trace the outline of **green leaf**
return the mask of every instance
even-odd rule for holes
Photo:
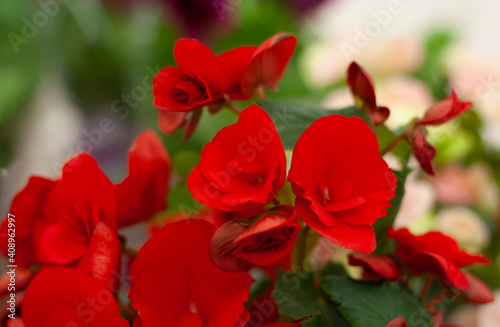
[[[322,117],[337,114],[348,117],[355,116],[364,119],[368,124],[368,119],[365,111],[355,107],[351,107],[337,110],[326,110],[318,108],[313,108],[279,100],[266,98],[258,103],[272,118],[279,133],[285,149],[289,150],[294,148],[295,144],[300,136],[313,122]]]
[[[320,318],[313,317],[309,325],[302,325],[305,326],[337,327],[348,327],[349,325],[336,309],[337,305],[329,300],[327,296],[319,289],[314,287],[313,276],[313,272],[290,273],[279,269],[277,270],[278,276],[274,290],[271,296],[275,298],[281,314],[290,316],[296,320],[316,315],[321,312]],[[319,319],[320,323],[316,323]]]
[[[317,313],[310,318],[303,322],[301,322],[301,326],[304,327],[322,327],[321,322],[321,313]]]
[[[181,179],[186,180],[190,173],[193,168],[199,163],[200,159],[200,154],[194,151],[182,151],[175,154],[172,159],[172,163],[173,167]]]
[[[340,305],[338,310],[353,327],[385,327],[388,322],[395,318],[400,316],[404,317],[410,327],[428,327],[432,320],[432,316],[416,296],[400,284],[394,284],[386,283],[382,284],[354,281],[345,276],[328,276],[320,279],[320,285],[331,297],[331,299],[339,303]]]
[[[399,210],[405,192],[404,185],[407,177],[411,170],[411,169],[407,167],[401,171],[393,171],[397,179],[397,183],[395,195],[390,201],[391,207],[387,209],[387,215],[383,218],[379,219],[374,225],[376,235],[377,239],[377,246],[376,253],[384,253],[386,249],[388,242],[386,235],[387,229],[392,226]]]

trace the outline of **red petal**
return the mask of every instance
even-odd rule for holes
[[[82,258],[86,252],[88,247],[88,240],[86,235],[82,235],[66,224],[60,223],[59,224],[55,224],[45,230],[42,236],[41,235],[38,251],[38,257],[40,261],[60,265],[66,265]]]
[[[159,110],[158,125],[161,131],[166,134],[171,134],[180,128],[184,126],[185,122],[185,118],[188,112],[179,112],[168,110]]]
[[[108,227],[105,223],[99,222],[92,235],[88,251],[88,253],[90,264],[90,275],[103,283],[101,284],[113,293],[118,292],[120,280],[121,245],[116,233]]]
[[[86,324],[81,326],[99,327],[112,326],[122,327],[129,326],[126,320],[120,317],[120,312],[112,294],[97,281],[82,271],[63,267],[43,269],[31,283],[26,291],[23,303],[22,312],[23,321],[27,327],[55,326],[49,323],[53,322],[58,326],[67,326],[71,319],[77,317]]]
[[[419,162],[423,170],[430,175],[434,175],[434,168],[432,162],[432,160],[435,155],[435,148],[426,141],[423,132],[419,131],[414,137],[412,143],[412,152],[413,154]]]
[[[398,278],[400,271],[398,266],[396,262],[390,257],[386,255],[382,255],[366,254],[354,252],[349,254],[349,264],[353,266],[358,266],[363,267],[368,270],[385,279],[391,280],[395,280]]]
[[[129,169],[128,176],[119,184],[115,186],[118,201],[117,214],[118,223],[121,228],[149,218],[156,212],[166,208],[166,199],[170,174],[170,158],[160,138],[152,130],[147,130],[139,135],[131,147],[129,154]]]
[[[233,243],[238,236],[247,228],[236,221],[229,221],[216,230],[212,238],[210,246],[210,258],[214,264],[225,271],[236,272],[248,271],[253,265],[252,263],[237,257],[233,253],[236,247]]]
[[[169,224],[153,235],[140,251],[130,271],[132,286],[129,297],[134,308],[138,310],[144,326],[182,326],[179,322],[184,317],[189,316],[196,312],[207,327],[233,326],[245,310],[243,303],[248,299],[249,290],[252,280],[248,273],[229,273],[218,268],[210,260],[208,254],[210,241],[213,235],[213,226],[206,221],[189,219]]]
[[[433,105],[427,109],[423,118],[419,120],[416,124],[425,125],[438,125],[446,122],[456,117],[466,111],[472,106],[472,102],[460,102],[457,95],[453,89],[451,94],[448,98]]]
[[[117,229],[116,216],[116,197],[113,185],[109,179],[100,169],[95,159],[86,153],[82,153],[67,162],[63,168],[61,180],[48,197],[44,210],[44,216],[54,222],[64,222],[83,235],[85,234],[90,237],[90,233],[99,221],[103,221],[113,229]]]
[[[347,83],[351,90],[352,95],[353,94],[357,101],[361,102],[361,107],[367,109],[372,109],[376,108],[376,99],[372,79],[366,71],[359,65],[355,62],[352,62],[348,68],[347,73]]]
[[[241,85],[242,93],[248,96],[252,96],[256,88],[260,85],[272,90],[276,90],[277,84],[283,75],[294,51],[297,40],[295,36],[285,33],[278,33],[273,36],[262,43],[254,53],[250,63],[244,75]]]
[[[213,95],[226,91],[229,86],[229,80],[226,74],[224,67],[218,57],[207,47],[205,45],[194,39],[179,39],[175,45],[174,54],[176,61],[180,69],[198,78],[207,84]]]
[[[490,288],[481,280],[475,276],[469,273],[465,272],[465,275],[470,286],[469,289],[465,291],[462,295],[466,300],[472,303],[478,304],[482,304],[489,303],[495,301],[494,296]]]
[[[465,290],[469,288],[469,284],[464,274],[454,262],[444,257],[435,253],[429,252],[414,252],[409,255],[405,263],[415,275],[420,275],[428,271],[436,274],[444,285],[448,287],[454,286],[460,289]]]
[[[247,100],[251,98],[253,94],[243,94],[240,86],[245,72],[257,48],[258,47],[245,46],[243,47],[239,47],[222,53],[219,58],[224,66],[230,81],[230,86],[227,92],[226,92],[231,99],[236,100]]]
[[[33,228],[37,220],[42,218],[43,214],[42,207],[46,200],[48,194],[53,188],[56,182],[40,177],[34,176],[29,179],[27,184],[13,199],[9,212],[13,216],[15,228],[15,238],[16,246],[15,265],[27,267],[36,262],[36,252],[33,243]],[[0,226],[0,249],[5,256],[8,254],[9,222],[7,215]]]
[[[385,326],[388,327],[408,327],[408,325],[406,321],[403,317],[397,317],[393,319]]]
[[[416,236],[410,233],[408,229],[404,228],[397,230],[390,228],[387,233],[387,237],[395,240],[400,243],[403,247],[407,249],[406,252],[410,253],[415,251],[434,252],[453,261],[457,265],[460,267],[478,263],[488,264],[492,262],[483,256],[478,254],[470,254],[460,249],[457,242],[452,238],[440,232],[434,231],[429,232],[422,235]]]

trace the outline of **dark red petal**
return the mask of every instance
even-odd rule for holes
[[[47,326],[46,319],[59,323],[70,322],[69,318],[79,317],[87,324],[82,326],[98,327],[113,326],[121,327],[128,326],[126,320],[120,317],[120,312],[112,294],[97,281],[82,271],[63,267],[43,269],[32,282],[26,291],[22,308],[22,316],[26,327],[32,327]]]
[[[180,69],[198,78],[208,85],[213,95],[226,91],[229,86],[229,80],[226,74],[224,67],[218,57],[207,47],[205,45],[194,39],[179,39],[175,45],[174,54],[176,61]]]
[[[350,88],[353,95],[359,103],[360,107],[370,110],[376,108],[376,99],[372,79],[368,73],[359,65],[355,62],[352,62],[348,68],[347,73],[347,83]]]
[[[167,225],[152,236],[139,252],[137,258],[131,268],[130,277],[133,284],[129,296],[132,302],[132,306],[138,310],[144,326],[185,326],[180,322],[201,319],[206,327],[234,326],[245,309],[243,303],[248,299],[250,286],[253,280],[248,273],[229,273],[218,268],[210,260],[208,254],[210,241],[214,232],[213,226],[206,221],[187,219]],[[193,312],[195,307],[197,314]]]
[[[54,181],[33,175],[29,180],[26,186],[15,196],[9,209],[10,217],[14,219],[16,251],[15,258],[15,265],[27,267],[36,262],[36,252],[33,243],[33,228],[37,220],[41,219],[43,215],[42,207],[46,200],[48,194],[55,185]],[[9,222],[7,215],[0,226],[0,250],[5,256],[8,254]]]
[[[385,122],[389,116],[390,112],[389,108],[385,107],[377,107],[373,110],[368,112],[369,118],[370,116],[371,123],[375,125],[379,125]]]
[[[188,112],[179,112],[167,110],[159,110],[158,121],[158,125],[161,131],[166,134],[171,134],[180,128],[184,126],[185,122],[185,118]]]
[[[240,47],[224,52],[219,57],[225,69],[230,81],[230,87],[226,92],[231,99],[236,100],[246,100],[251,98],[253,94],[243,94],[241,90],[241,84],[245,72],[257,48],[258,47],[247,46]]]
[[[393,319],[385,326],[388,327],[408,327],[408,325],[406,321],[403,317],[397,317]]]
[[[494,296],[491,290],[482,280],[475,276],[469,273],[465,272],[465,275],[469,284],[469,289],[462,293],[462,297],[466,299],[469,302],[477,304],[482,304],[489,303],[495,301]]]
[[[90,264],[90,273],[93,278],[102,282],[102,285],[113,293],[118,292],[120,279],[115,276],[120,276],[121,251],[121,244],[115,231],[111,230],[104,222],[99,222],[92,235],[90,242],[88,253]]]
[[[234,255],[233,253],[236,248],[233,244],[235,240],[240,234],[246,230],[246,227],[242,225],[238,222],[233,220],[226,223],[216,230],[212,238],[210,245],[210,258],[213,263],[220,268],[226,271],[233,272],[237,272],[248,271],[253,265],[253,264]]]
[[[470,265],[476,263],[490,264],[492,262],[483,256],[478,254],[470,254],[460,249],[457,242],[452,238],[440,232],[434,231],[428,232],[422,235],[416,236],[410,233],[408,229],[404,228],[397,230],[390,228],[387,233],[387,237],[395,240],[407,249],[408,253],[419,251],[424,251],[434,252],[453,261],[457,265],[460,267]]]
[[[297,41],[296,37],[287,33],[277,33],[262,43],[254,53],[241,82],[241,89],[243,94],[250,96],[254,93],[256,88],[260,85],[271,90],[276,90],[277,84],[283,75],[288,64],[293,54]]]
[[[432,162],[432,160],[435,155],[435,148],[425,140],[423,132],[419,131],[414,137],[412,141],[412,152],[413,154],[419,162],[423,170],[430,175],[434,175],[434,168]]]
[[[454,90],[452,90],[452,94],[448,98],[433,105],[426,111],[423,118],[416,122],[416,124],[423,125],[438,125],[446,122],[458,116],[472,107],[472,102],[461,102],[458,97]]]
[[[170,158],[160,138],[152,130],[147,130],[139,135],[132,145],[129,152],[129,169],[128,176],[119,184],[115,186],[118,201],[117,212],[117,218],[119,227],[124,227],[149,218],[156,212],[166,208],[166,199],[170,174]]]
[[[408,257],[405,263],[415,275],[420,275],[426,272],[431,272],[437,275],[441,283],[448,287],[454,286],[460,289],[465,290],[469,288],[469,284],[464,274],[454,262],[442,256],[432,252],[413,252]]]
[[[400,271],[398,266],[394,259],[386,255],[381,255],[367,254],[354,252],[349,254],[348,259],[350,265],[363,267],[368,269],[380,276],[384,279],[393,280],[397,279]]]
[[[198,110],[191,111],[186,115],[185,122],[185,126],[183,140],[185,141],[189,139],[196,130],[202,115],[202,110],[200,109]]]

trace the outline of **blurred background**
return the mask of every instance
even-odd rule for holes
[[[345,85],[345,72],[348,64],[355,59],[374,77],[378,103],[392,109],[387,125],[395,130],[423,113],[430,104],[449,95],[452,87],[462,99],[475,102],[473,109],[455,121],[430,130],[429,141],[437,147],[435,179],[423,175],[416,164],[406,183],[406,194],[395,224],[420,232],[437,229],[454,236],[467,250],[482,252],[495,261],[492,267],[480,267],[473,271],[495,289],[500,289],[500,230],[500,38],[500,1],[444,0],[440,1],[378,0],[364,1],[322,0],[18,0],[0,3],[0,215],[6,214],[13,197],[33,174],[56,178],[66,160],[82,150],[91,153],[113,181],[120,181],[126,174],[127,150],[135,136],[147,127],[159,131],[156,121],[157,111],[152,104],[152,78],[161,67],[174,64],[173,45],[180,36],[197,38],[209,46],[216,54],[240,45],[257,45],[280,30],[296,34],[299,40],[296,52],[277,93],[268,96],[331,109],[352,105],[353,101]],[[190,152],[195,156],[220,128],[236,121],[236,116],[226,110],[216,115],[205,114],[195,135],[184,144],[181,131],[162,137],[174,162],[183,162]],[[500,326],[500,290],[496,290],[496,303],[479,307],[462,306],[447,318],[464,326]],[[185,188],[170,194],[170,213],[190,195]]]

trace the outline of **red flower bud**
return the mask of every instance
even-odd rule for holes
[[[359,65],[356,62],[352,62],[348,68],[347,73],[347,83],[352,93],[356,100],[356,105],[368,111],[368,115],[370,118],[372,124],[377,125],[384,123],[390,114],[390,110],[386,107],[381,107],[377,106],[376,97],[372,79],[368,73]]]
[[[418,131],[413,137],[411,145],[413,154],[419,162],[423,170],[427,173],[431,175],[435,175],[434,167],[432,163],[432,159],[433,159],[436,153],[436,149],[429,143],[425,139],[424,135],[422,131]]]
[[[251,220],[232,220],[222,225],[215,233],[211,241],[210,250],[210,255],[212,262],[222,269],[228,271],[244,271],[248,270],[253,266],[267,266],[276,263],[286,256],[291,253],[296,239],[301,227],[298,221],[292,206],[281,206],[270,209],[267,213],[255,217],[259,219],[255,222]]]

